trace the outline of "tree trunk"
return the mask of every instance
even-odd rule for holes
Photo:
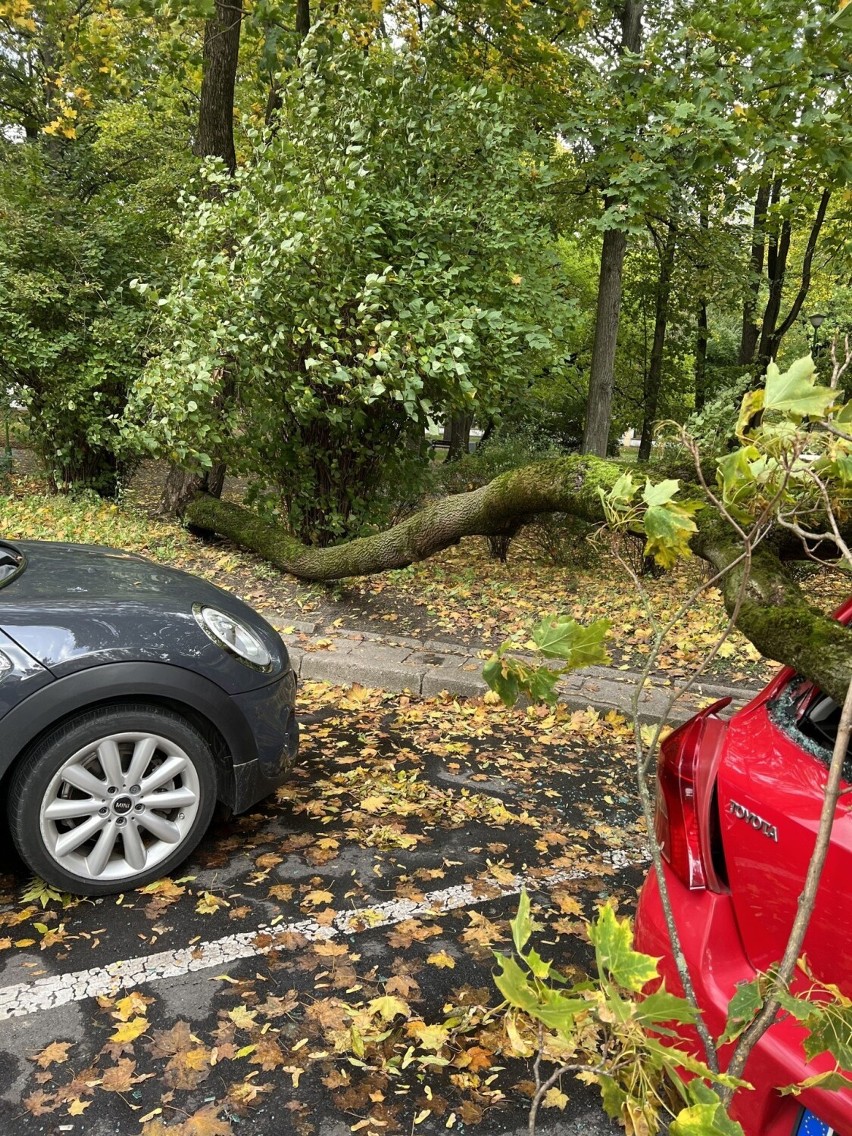
[[[310,0],[296,0],[295,31],[300,42],[309,34],[311,26]],[[281,108],[281,86],[276,75],[272,77],[265,112],[265,124],[270,127],[274,121],[276,113]]]
[[[741,340],[738,363],[742,365],[752,365],[757,345],[759,329],[755,321],[755,317],[762,279],[765,250],[765,231],[766,215],[769,203],[770,186],[768,181],[758,187],[755,199],[752,227],[752,238],[747,289],[743,305]]]
[[[586,420],[582,448],[583,452],[602,457],[606,456],[609,439],[614,378],[614,366],[620,313],[622,272],[627,243],[626,233],[611,228],[604,235],[601,257],[594,340],[590,373]]]
[[[709,219],[707,207],[701,207],[699,220],[701,251],[695,267],[701,284],[701,292],[696,314],[696,332],[694,374],[694,406],[696,411],[700,411],[706,402],[707,392],[706,367],[709,336],[708,308],[705,290],[707,285],[705,275],[708,266],[704,258],[709,227]]]
[[[459,542],[464,536],[500,534],[540,513],[567,513],[597,525],[606,519],[598,489],[609,490],[624,471],[619,465],[587,455],[567,455],[504,473],[484,487],[435,502],[389,530],[342,545],[322,548],[308,546],[244,507],[208,496],[197,497],[186,510],[187,522],[218,533],[255,552],[279,568],[305,580],[331,580],[405,567]],[[737,615],[737,626],[765,656],[795,667],[840,702],[852,678],[852,630],[811,607],[778,558],[765,543],[754,553],[748,586]],[[726,607],[733,614],[741,597],[744,567],[742,542],[709,505],[695,516],[698,527],[690,548],[718,571],[730,568],[720,585]]]
[[[209,494],[216,498],[220,497],[223,489],[226,467],[224,463],[217,463],[212,469],[203,473],[194,473],[175,465],[170,466],[160,501],[160,511],[167,515],[182,517],[189,502],[201,494]]]
[[[831,190],[823,190],[810,231],[803,259],[799,285],[796,295],[786,316],[780,325],[776,326],[780,308],[781,293],[783,289],[783,277],[778,290],[778,302],[774,307],[773,320],[764,319],[764,330],[759,351],[759,359],[764,366],[772,359],[776,357],[782,340],[797,319],[807,297],[811,282],[812,264],[819,237],[826,215],[831,196]]]
[[[231,175],[237,167],[233,132],[234,98],[242,18],[242,0],[216,0],[214,15],[205,25],[198,129],[193,151],[198,157],[220,157]],[[170,467],[160,504],[161,511],[169,515],[181,516],[187,504],[200,493],[209,493],[215,496],[221,495],[225,472],[224,464],[219,463],[206,473],[191,472],[175,464]],[[224,366],[221,370],[222,382],[226,382]]]
[[[205,23],[199,119],[197,134],[193,151],[200,157],[214,156],[222,158],[231,175],[236,167],[236,160],[233,130],[234,96],[242,17],[242,0],[216,0],[214,16]]]
[[[707,397],[707,384],[706,369],[709,334],[707,303],[704,299],[699,302],[697,314],[697,326],[695,350],[694,375],[694,400],[695,410],[699,411],[704,407]]]
[[[469,452],[470,434],[473,423],[473,414],[462,411],[453,413],[448,422],[448,429],[445,429],[445,439],[449,445],[445,460],[447,463],[455,461]]]
[[[655,322],[652,349],[644,386],[642,433],[637,457],[639,461],[646,462],[650,459],[653,439],[653,431],[657,420],[659,397],[662,381],[665,341],[668,320],[672,278],[677,242],[677,226],[669,222],[666,240],[660,255],[660,265],[655,298]]]
[[[614,369],[621,301],[622,270],[627,246],[627,235],[619,229],[608,229],[604,235],[600,266],[595,329],[590,375],[586,419],[582,448],[583,452],[602,457],[606,455],[609,437],[614,379]],[[622,31],[618,54],[628,51],[635,53],[641,48],[643,0],[625,0],[620,16]],[[611,194],[605,198],[606,209],[617,203]]]

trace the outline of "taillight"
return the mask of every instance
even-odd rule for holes
[[[716,875],[705,858],[707,850],[707,833],[701,834],[706,808],[702,810],[704,790],[709,792],[711,775],[707,763],[715,758],[719,746],[712,746],[712,753],[704,753],[701,745],[709,717],[729,704],[732,699],[726,698],[715,703],[673,731],[661,745],[658,772],[659,789],[657,800],[655,831],[662,855],[679,879],[691,890],[708,887],[708,874]]]

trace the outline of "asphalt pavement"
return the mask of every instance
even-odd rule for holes
[[[492,981],[493,951],[508,949],[508,923],[524,885],[549,918],[540,932],[540,950],[568,974],[580,973],[591,957],[578,917],[609,897],[629,912],[644,871],[641,830],[629,786],[629,757],[617,729],[595,725],[592,742],[551,715],[355,690],[314,705],[296,775],[280,794],[243,818],[220,819],[177,879],[126,896],[64,906],[54,898],[21,900],[25,879],[14,862],[0,893],[0,1132],[32,1136],[58,1133],[133,1136],[290,1136],[433,1136],[450,1131],[480,1135],[526,1133],[531,1063],[501,1052],[500,1031],[485,1011],[500,1001]],[[596,1093],[565,1078],[566,1107],[544,1109],[537,1130],[543,1136],[621,1132],[603,1115]]]

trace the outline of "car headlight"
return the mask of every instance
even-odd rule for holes
[[[272,664],[272,656],[255,632],[234,617],[209,606],[195,605],[193,611],[198,624],[209,638],[225,650],[234,655],[247,665],[262,670],[269,670]]]

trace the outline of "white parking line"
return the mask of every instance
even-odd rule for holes
[[[585,877],[590,873],[579,870],[555,872],[536,880],[514,879],[511,885],[489,884],[489,895],[481,894],[481,885],[463,884],[427,893],[421,901],[401,899],[375,905],[359,911],[338,914],[330,925],[323,925],[312,918],[276,926],[262,924],[255,930],[197,943],[189,947],[169,950],[111,963],[105,966],[55,975],[0,988],[0,1021],[23,1016],[100,995],[111,995],[116,992],[210,968],[220,968],[235,960],[267,954],[275,950],[289,934],[298,934],[310,941],[328,940],[341,934],[350,935],[391,925],[419,916],[438,915],[461,908],[477,906],[496,898],[517,895],[525,884],[536,890]]]

